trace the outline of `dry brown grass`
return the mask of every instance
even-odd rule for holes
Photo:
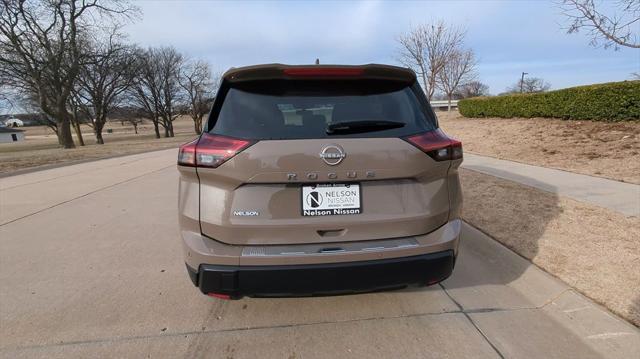
[[[83,128],[83,136],[86,146],[68,150],[63,149],[58,146],[57,139],[51,130],[45,126],[31,127],[25,127],[25,141],[21,142],[0,144],[0,173],[9,174],[19,170],[33,168],[47,165],[97,159],[176,147],[196,137],[191,119],[184,117],[175,121],[175,137],[156,139],[151,123],[139,126],[139,135],[134,133],[133,127],[126,125],[122,126],[119,122],[110,122],[103,133],[105,145],[95,145],[95,138],[90,128]],[[106,133],[108,128],[113,129],[113,133]],[[77,145],[77,140],[74,136]]]
[[[496,118],[474,119],[462,117],[456,112],[449,113],[439,112],[440,123],[445,132],[462,140],[465,150],[474,153],[536,165],[640,184],[640,122],[607,123],[592,121],[568,121],[542,118],[524,119],[519,118],[509,119]]]
[[[640,217],[630,218],[612,211],[562,197],[524,185],[468,170],[462,170],[464,205],[464,219],[548,272],[558,277],[569,285],[635,324],[640,326],[640,239]]]

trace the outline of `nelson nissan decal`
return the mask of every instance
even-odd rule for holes
[[[355,182],[350,184],[321,184],[302,187],[302,216],[309,216],[342,215],[357,214],[361,214],[361,202],[360,185]]]

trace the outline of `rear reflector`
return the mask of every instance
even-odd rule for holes
[[[323,77],[328,76],[332,77],[347,76],[358,76],[363,74],[364,70],[361,68],[351,68],[329,67],[303,67],[299,68],[288,68],[283,70],[283,74],[291,76],[312,77]]]
[[[213,293],[208,293],[207,295],[211,297],[217,298],[220,299],[230,300],[231,298],[231,296],[227,294]]]
[[[410,136],[404,139],[423,151],[435,160],[438,161],[454,160],[461,159],[463,156],[462,144],[460,141],[450,138],[439,129],[436,130],[416,135]]]
[[[178,165],[194,167],[202,167],[215,168],[217,167],[251,145],[253,142],[246,140],[237,139],[224,136],[212,135],[204,133],[200,138],[181,146],[179,150],[178,161]]]

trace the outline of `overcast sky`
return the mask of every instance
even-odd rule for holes
[[[188,56],[208,60],[215,70],[223,71],[231,67],[263,63],[312,64],[317,57],[325,64],[353,64],[376,63],[396,64],[398,45],[395,39],[413,25],[441,19],[447,23],[465,26],[467,30],[466,46],[474,50],[478,58],[480,79],[489,85],[491,94],[497,94],[518,80],[522,71],[528,72],[529,76],[542,77],[555,89],[579,85],[623,80],[629,79],[632,72],[640,72],[640,50],[627,48],[617,51],[591,47],[585,34],[568,35],[562,29],[566,23],[554,1],[477,1],[384,2],[306,1],[261,2],[251,1],[136,1],[143,13],[142,19],[124,27],[131,41],[147,46],[173,45]],[[21,110],[0,104],[0,113]]]
[[[589,46],[586,34],[567,35],[562,29],[565,24],[558,8],[553,1],[496,1],[362,2],[265,2],[141,1],[137,3],[143,11],[143,20],[126,27],[131,39],[143,45],[172,45],[191,56],[206,59],[217,69],[226,71],[229,67],[274,62],[293,64],[309,64],[319,57],[322,63],[350,64],[379,63],[396,64],[397,35],[406,31],[413,25],[439,19],[448,23],[463,25],[468,29],[466,45],[474,50],[479,60],[479,72],[481,80],[489,85],[491,93],[497,94],[518,80],[522,71],[547,80],[554,89],[578,85],[629,79],[631,72],[640,72],[640,50],[627,48],[619,51],[597,49]]]

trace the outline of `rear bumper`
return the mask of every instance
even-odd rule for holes
[[[383,290],[403,287],[416,284],[433,284],[444,280],[452,273],[455,262],[455,255],[452,250],[406,257],[364,261],[319,264],[250,266],[236,266],[201,264],[197,270],[186,265],[193,283],[205,294],[213,293],[228,295],[232,298],[238,298],[244,296],[301,296],[345,294]]]

